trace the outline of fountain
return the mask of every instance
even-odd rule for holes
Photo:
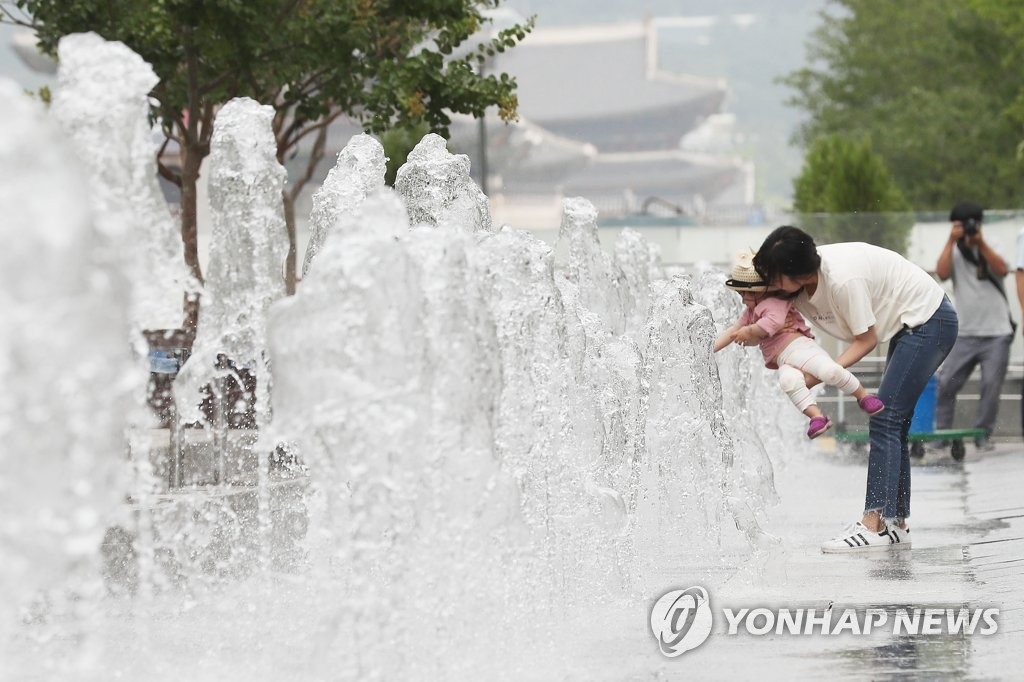
[[[798,448],[798,421],[751,352],[733,347],[713,357],[711,340],[740,305],[716,270],[666,278],[657,253],[636,232],[624,231],[610,255],[597,240],[597,211],[583,198],[566,199],[562,228],[554,248],[513,227],[493,225],[486,197],[470,179],[468,158],[448,153],[442,138],[428,134],[410,155],[392,190],[383,184],[383,150],[372,136],[354,136],[313,201],[313,232],[296,296],[283,297],[280,198],[284,172],[273,159],[267,106],[235,99],[220,112],[210,160],[214,221],[209,273],[194,351],[175,381],[177,421],[165,430],[135,409],[145,377],[138,336],[147,323],[134,303],[139,251],[116,225],[127,213],[115,200],[88,202],[87,181],[151,174],[141,159],[117,157],[87,172],[76,160],[98,136],[99,114],[74,115],[77,143],[66,142],[42,110],[4,85],[9,127],[0,143],[13,251],[4,254],[5,308],[13,310],[0,375],[20,392],[3,396],[0,489],[6,522],[0,529],[2,603],[0,657],[18,678],[106,679],[552,679],[572,674],[581,655],[580,624],[613,612],[620,621],[664,588],[668,565],[699,578],[743,562],[753,577],[769,562],[775,544],[759,527],[774,497],[770,453]],[[252,423],[230,424],[225,381],[243,382],[242,369],[253,376]],[[71,36],[62,44],[71,64],[120,50],[98,39]],[[69,111],[76,80],[71,72],[60,79]],[[12,454],[29,452],[44,466],[28,468]],[[178,278],[167,294],[176,297],[187,283]],[[198,409],[205,394],[213,412]]]

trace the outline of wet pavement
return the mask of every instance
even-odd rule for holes
[[[978,453],[969,444],[964,462],[954,462],[946,452],[930,452],[913,466],[912,548],[859,554],[823,555],[818,546],[858,517],[863,505],[866,455],[821,438],[800,452],[783,453],[774,460],[778,504],[770,508],[764,529],[779,540],[754,561],[747,550],[717,552],[711,561],[687,555],[657,563],[642,598],[597,597],[583,603],[567,602],[553,632],[543,617],[529,637],[510,631],[513,669],[457,667],[459,660],[509,661],[496,637],[480,637],[480,649],[457,653],[445,670],[426,669],[415,679],[505,679],[520,682],[670,682],[693,680],[1024,680],[1024,444],[1002,442],[995,452]],[[15,661],[0,652],[0,679],[31,682],[57,680],[272,680],[280,682],[340,679],[333,670],[321,675],[322,644],[317,634],[335,619],[334,596],[316,584],[285,580],[274,584],[280,598],[260,605],[248,590],[230,591],[198,608],[193,598],[184,607],[174,599],[115,608],[98,620],[104,643],[82,655],[104,654],[102,674],[54,675],[46,661],[63,662],[67,647],[57,638],[14,649]],[[707,591],[713,621],[706,641],[674,658],[663,656],[649,626],[653,605],[665,592],[698,586]],[[979,618],[974,633],[927,632],[929,613],[940,618],[998,608],[996,633],[982,634],[985,622]],[[769,617],[780,619],[784,613],[805,618],[799,633],[765,626]],[[916,634],[894,633],[897,620],[923,611]],[[731,634],[726,611],[762,610],[739,622]],[[811,609],[819,624],[806,628],[806,616]],[[870,621],[876,624],[867,635],[857,629]],[[821,622],[827,618],[830,630],[823,634]],[[848,615],[850,627],[836,627]]]
[[[781,502],[771,509],[767,529],[781,540],[763,569],[751,577],[738,567],[697,578],[684,568],[664,571],[665,591],[699,585],[708,591],[715,623],[709,638],[698,647],[673,658],[662,656],[646,622],[658,593],[623,620],[632,624],[630,632],[591,632],[589,646],[594,668],[580,671],[582,679],[655,680],[723,679],[980,680],[1024,680],[1024,446],[1019,441],[1000,443],[994,452],[980,453],[969,444],[964,462],[954,462],[947,453],[931,451],[913,464],[912,548],[859,554],[824,555],[818,545],[858,517],[863,505],[866,455],[825,441],[811,454],[796,456],[777,466],[775,476]],[[831,604],[833,628],[842,612],[853,609],[862,626],[867,608],[885,613],[886,622],[868,634],[854,634],[853,626],[838,634],[822,634],[820,625],[810,634],[793,635],[788,631],[751,634],[742,620],[732,635],[722,609],[765,608],[777,618],[780,610],[813,609],[820,615]],[[965,608],[968,617],[986,608],[998,608],[996,633],[982,634],[985,622],[980,614],[973,634],[950,634],[948,625],[928,633],[926,609],[940,613],[932,625]],[[918,634],[893,633],[901,608],[908,618],[919,612],[921,619]],[[754,633],[765,626],[768,615],[753,622]],[[619,673],[602,673],[602,661]]]
[[[877,635],[745,637],[744,650],[756,648],[758,663],[737,665],[739,671],[767,679],[809,675],[854,679],[991,680],[1024,678],[1024,528],[1024,447],[1019,442],[1000,444],[995,452],[979,453],[969,444],[964,462],[954,462],[947,453],[931,451],[914,464],[911,526],[913,547],[867,554],[823,555],[817,545],[857,518],[863,502],[866,454],[822,445],[818,457],[791,463],[777,474],[781,503],[774,511],[771,530],[782,538],[786,552],[785,581],[766,580],[766,585],[747,591],[724,587],[722,597],[740,602],[757,597],[783,606],[832,602],[835,612],[847,607],[886,609],[891,625],[896,609],[999,608],[998,629],[994,634],[952,635],[893,635],[892,628],[881,628]]]

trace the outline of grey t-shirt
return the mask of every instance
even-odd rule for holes
[[[1007,300],[1000,293],[989,278],[978,279],[976,266],[966,260],[958,247],[954,246],[952,252],[952,274],[954,303],[959,321],[959,335],[988,337],[1008,335],[1012,333]],[[999,253],[998,249],[993,245],[992,249]]]

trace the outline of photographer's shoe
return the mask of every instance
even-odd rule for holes
[[[996,446],[989,437],[983,437],[975,440],[975,447],[977,451],[984,452],[990,452],[995,450]]]

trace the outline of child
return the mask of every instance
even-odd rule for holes
[[[796,407],[811,419],[806,433],[812,440],[826,431],[833,425],[817,406],[813,394],[806,386],[805,373],[815,376],[821,381],[857,399],[859,407],[870,416],[885,410],[883,402],[876,395],[868,394],[854,375],[833,360],[814,338],[804,319],[788,300],[767,294],[767,285],[753,268],[753,251],[738,253],[726,286],[741,294],[745,309],[737,321],[714,342],[715,353],[736,341],[748,345],[758,342],[767,367],[779,370],[779,383]]]

